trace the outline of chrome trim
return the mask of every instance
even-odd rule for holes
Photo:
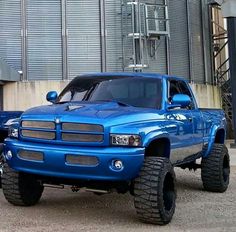
[[[99,164],[99,159],[97,157],[93,156],[89,156],[73,155],[66,155],[66,160],[67,164],[77,165],[90,166],[95,166]]]
[[[42,152],[34,151],[23,150],[19,150],[17,154],[19,158],[21,158],[26,160],[39,161],[43,161],[44,159],[44,154]]]
[[[104,130],[103,126],[95,124],[91,124],[75,123],[62,123],[62,130],[71,131],[75,131],[92,132],[104,132]]]
[[[54,132],[37,131],[30,130],[21,130],[21,134],[23,137],[34,138],[39,139],[54,140],[56,137],[56,133]]]
[[[21,124],[23,128],[32,128],[47,129],[51,129],[51,130],[55,129],[55,124],[54,122],[40,121],[35,121],[23,120]]]
[[[89,134],[83,134],[67,133],[62,133],[62,139],[63,141],[74,142],[102,142],[103,140],[103,135]]]
[[[190,156],[198,153],[202,151],[203,145],[204,144],[198,144],[187,147],[183,147],[174,149],[171,150],[170,159],[171,163],[174,164],[178,162],[178,161],[182,161],[186,158]]]

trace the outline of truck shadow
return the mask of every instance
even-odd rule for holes
[[[232,202],[236,202],[236,195],[232,193],[235,191],[233,184],[225,194],[209,193],[203,190],[200,173],[200,171],[192,172],[176,169],[177,183],[177,194],[176,211],[173,219],[170,225],[162,227],[144,224],[138,220],[134,206],[133,197],[128,194],[123,195],[115,193],[98,196],[92,193],[83,192],[74,193],[67,187],[63,190],[46,188],[44,192],[41,201],[35,207],[15,207],[7,203],[0,189],[0,199],[1,209],[4,215],[14,215],[8,220],[11,225],[18,225],[20,219],[20,224],[24,226],[29,226],[33,224],[38,225],[45,225],[45,228],[50,225],[54,225],[56,231],[56,228],[68,228],[72,227],[74,229],[69,231],[78,231],[82,228],[86,231],[122,231],[179,231],[205,228],[204,226],[211,228],[218,228],[228,221],[228,226],[235,222],[234,218],[235,206]],[[228,206],[227,211],[223,211],[227,202]],[[231,199],[230,202],[225,200],[226,199]],[[223,210],[218,210],[220,206]],[[57,230],[62,232],[62,229]]]
[[[107,224],[107,220],[111,220],[116,221],[120,223],[130,223],[134,222],[139,223],[135,210],[133,201],[133,197],[128,193],[124,195],[115,193],[98,196],[92,193],[82,192],[75,193],[71,192],[70,188],[66,188],[65,190],[49,189],[45,189],[45,191],[42,199],[37,207],[38,207],[42,210],[51,211],[50,215],[61,214],[70,216],[68,220],[76,220],[78,217],[81,220],[88,220],[88,218],[93,221],[97,221],[98,220]],[[178,170],[177,173],[177,185],[176,183],[178,197],[177,200],[177,204],[192,202],[197,199],[195,198],[204,193],[200,178],[198,173],[186,173],[186,171]]]

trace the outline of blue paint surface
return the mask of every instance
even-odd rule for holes
[[[131,180],[137,176],[143,164],[145,153],[145,148],[153,141],[162,138],[168,139],[170,143],[170,154],[166,154],[167,158],[172,158],[171,156],[176,150],[188,151],[197,146],[201,151],[205,144],[208,144],[208,149],[202,156],[208,155],[214,142],[217,131],[221,129],[225,130],[226,124],[225,116],[223,110],[213,110],[209,109],[203,110],[198,108],[194,97],[192,94],[192,101],[194,106],[192,109],[170,108],[170,104],[168,98],[168,80],[179,80],[183,81],[183,79],[165,75],[141,73],[100,73],[83,76],[85,78],[123,77],[141,78],[158,79],[161,81],[161,103],[160,109],[154,108],[137,107],[126,105],[126,106],[113,101],[104,102],[100,101],[91,102],[87,101],[74,102],[70,102],[37,107],[30,109],[23,113],[20,120],[46,121],[55,122],[55,119],[59,121],[55,129],[51,130],[56,132],[56,139],[52,140],[47,140],[24,137],[20,134],[18,139],[9,138],[5,140],[5,153],[10,150],[13,152],[13,158],[7,162],[15,170],[42,175],[75,179],[88,180]],[[105,132],[92,132],[89,134],[101,134],[104,138],[102,142],[70,142],[61,140],[62,126],[64,122],[102,125]],[[112,146],[110,140],[110,134],[132,134],[141,136],[141,145],[137,147]],[[97,157],[99,161],[98,165],[94,166],[89,166],[71,165],[66,162],[66,155],[70,155],[93,156]],[[41,151],[44,155],[44,160],[39,162],[21,159],[17,154],[19,150],[36,151]],[[115,170],[110,166],[114,160],[121,160],[125,167],[120,171]],[[33,129],[39,131],[45,131],[45,129]],[[19,130],[21,130],[23,125],[19,124]]]
[[[7,130],[7,128],[4,124],[10,119],[12,119],[20,117],[23,112],[21,111],[0,111],[0,130]]]

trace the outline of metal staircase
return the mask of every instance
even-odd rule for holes
[[[168,0],[158,0],[150,2],[149,1],[133,0],[123,0],[122,5],[122,27],[123,49],[123,69],[127,70],[133,69],[133,71],[141,71],[149,66],[149,56],[148,51],[149,47],[153,47],[156,43],[156,41],[160,39],[160,36],[169,36],[169,29],[168,6]]]
[[[221,9],[219,5],[213,4],[211,7],[211,13],[212,35],[212,40],[213,62],[214,74],[215,82],[221,89],[222,106],[225,112],[228,123],[228,131],[230,135],[232,132],[233,117],[232,102],[232,97],[230,81],[230,75],[228,49],[228,34],[221,13]]]

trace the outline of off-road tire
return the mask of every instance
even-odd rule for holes
[[[169,160],[167,158],[151,157],[146,157],[142,168],[139,175],[135,180],[134,187],[134,202],[138,217],[142,222],[148,223],[162,225],[168,224],[171,220],[175,211],[176,191],[175,187],[175,183],[176,179],[173,167]]]
[[[202,167],[201,174],[203,185],[205,190],[212,192],[219,192],[221,193],[226,191],[228,187],[229,183],[230,175],[230,160],[227,147],[223,144],[214,144],[212,149],[208,157],[206,158],[202,158],[201,169]]]
[[[44,188],[40,183],[40,182],[36,180],[34,176],[26,173],[21,173],[16,171],[12,169],[5,163],[3,167],[2,186],[3,192],[5,197],[8,202],[14,205],[19,206],[31,206],[37,204],[40,199]]]

